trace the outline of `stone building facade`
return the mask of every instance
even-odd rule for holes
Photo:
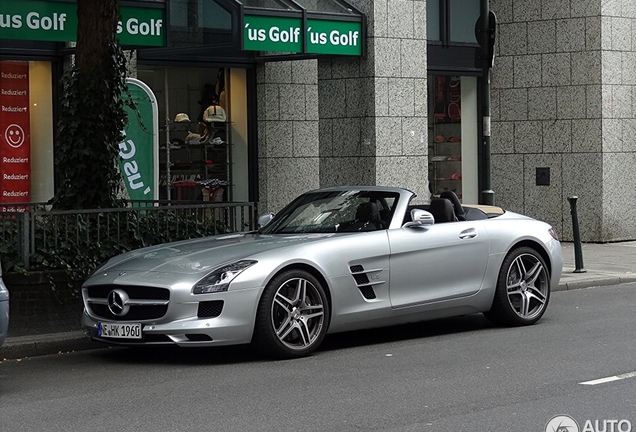
[[[578,196],[577,207],[583,241],[595,242],[636,239],[636,221],[627,210],[636,200],[633,169],[636,157],[636,2],[629,0],[576,0],[559,2],[510,0],[491,0],[491,7],[497,14],[499,25],[496,61],[492,81],[493,120],[492,177],[497,203],[514,210],[545,219],[557,227],[565,239],[572,239],[572,228],[568,196]],[[548,186],[535,186],[535,167],[550,167],[552,183]]]
[[[568,197],[576,196],[582,240],[590,243],[636,239],[636,221],[625,209],[636,201],[634,166],[636,159],[636,10],[633,0],[489,0],[498,20],[495,64],[492,75],[492,183],[496,205],[545,220],[554,226],[565,240],[572,240],[572,222]],[[350,2],[368,16],[368,51],[363,58],[340,58],[266,63],[258,67],[258,100],[259,184],[261,208],[274,211],[306,189],[345,184],[370,184],[402,186],[414,190],[424,202],[428,199],[427,101],[432,97],[427,90],[426,0],[359,0]],[[550,185],[537,185],[537,168],[550,168]]]

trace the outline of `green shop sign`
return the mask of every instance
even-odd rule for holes
[[[28,0],[0,0],[0,39],[38,40],[42,41],[71,42],[76,41],[77,25],[77,7],[75,3]],[[120,11],[123,19],[118,23],[117,32],[121,45],[160,46],[165,46],[164,23],[164,11],[160,9],[155,9],[121,6]]]
[[[307,38],[307,53],[332,54],[362,56],[362,43],[361,39],[362,31],[362,24],[358,22],[330,21],[326,20],[308,19],[306,32]]]
[[[306,53],[323,54],[349,55],[358,56],[362,55],[362,24],[358,22],[338,21],[314,19],[308,19],[306,29],[302,29],[302,19],[298,18],[251,15],[243,15],[243,49],[248,50],[293,53],[303,52],[303,38],[306,38]]]
[[[252,15],[244,15],[243,27],[244,29],[244,38],[243,49],[248,50],[282,52],[302,52],[301,26],[303,21],[299,18],[279,17],[275,17]]]

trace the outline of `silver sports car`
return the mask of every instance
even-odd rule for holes
[[[547,311],[551,287],[558,285],[562,269],[562,250],[555,231],[546,223],[496,207],[462,205],[452,191],[432,200],[430,205],[411,205],[415,193],[405,189],[382,187],[340,187],[310,191],[298,197],[273,218],[260,218],[264,225],[256,232],[227,234],[160,245],[125,253],[110,260],[84,283],[82,293],[85,308],[82,323],[88,337],[111,344],[138,345],[175,344],[181,346],[208,346],[252,343],[259,351],[271,357],[288,358],[308,355],[318,347],[326,334],[481,312],[495,324],[514,326],[533,324]]]

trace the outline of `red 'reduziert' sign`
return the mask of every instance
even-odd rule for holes
[[[30,124],[29,101],[29,67],[28,62],[9,61],[0,61],[0,199],[0,203],[29,202],[31,185],[30,178]]]

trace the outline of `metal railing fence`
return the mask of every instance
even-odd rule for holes
[[[0,205],[0,258],[5,266],[21,265],[27,270],[37,266],[46,256],[50,257],[58,251],[85,253],[89,250],[105,259],[125,251],[156,244],[230,232],[254,230],[256,226],[256,204],[251,202],[229,203],[199,202],[184,202],[138,201],[121,208],[74,210],[51,210],[49,206],[39,203]]]

